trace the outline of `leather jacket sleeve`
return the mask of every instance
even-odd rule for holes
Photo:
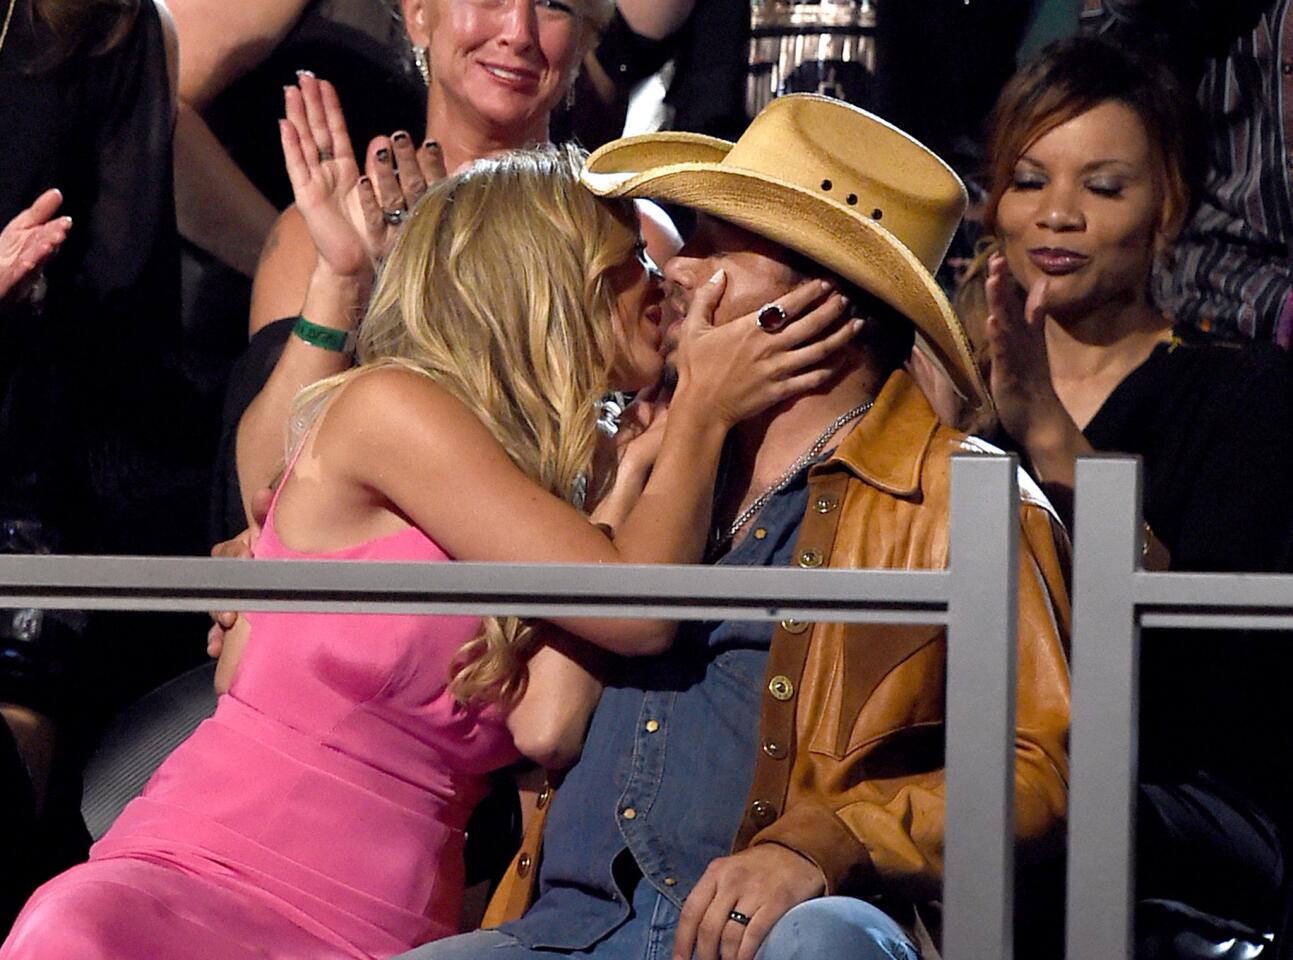
[[[833,744],[820,735],[821,720],[797,723],[798,755],[783,814],[751,837],[750,844],[775,842],[798,852],[822,869],[829,894],[893,893],[914,901],[939,899],[943,868],[945,782],[942,755],[942,725],[945,631],[926,627],[924,633],[909,629],[905,647],[894,654],[895,663],[878,682],[850,725],[847,721]],[[1065,581],[1068,570],[1068,540],[1048,510],[1027,502],[1021,509],[1020,592],[1015,770],[1015,830],[1024,856],[1042,857],[1058,845],[1067,804],[1067,739],[1070,693],[1067,657],[1069,610]],[[870,626],[851,628],[840,656],[845,680],[851,672],[851,653],[868,642],[853,631],[902,630]]]

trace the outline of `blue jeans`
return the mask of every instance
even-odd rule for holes
[[[862,900],[845,897],[827,897],[808,901],[793,908],[774,926],[757,953],[755,960],[920,960],[917,949],[898,924],[880,909]],[[632,914],[624,924],[590,949],[570,952],[528,948],[511,935],[498,930],[483,930],[435,941],[401,956],[395,960],[534,960],[568,958],[583,960],[670,960],[679,910],[643,879],[634,892]]]

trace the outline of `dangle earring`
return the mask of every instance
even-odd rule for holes
[[[417,69],[425,85],[429,87],[430,77],[429,53],[428,48],[416,45],[412,45],[412,50],[414,61]]]

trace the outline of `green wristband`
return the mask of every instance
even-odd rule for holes
[[[292,333],[309,344],[328,351],[353,354],[355,335],[354,331],[345,331],[317,324],[307,320],[304,316],[298,315],[292,328]]]

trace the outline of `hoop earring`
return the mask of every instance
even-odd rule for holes
[[[415,45],[413,45],[412,50],[414,61],[417,69],[425,85],[429,87],[430,77],[430,69],[428,48]]]

